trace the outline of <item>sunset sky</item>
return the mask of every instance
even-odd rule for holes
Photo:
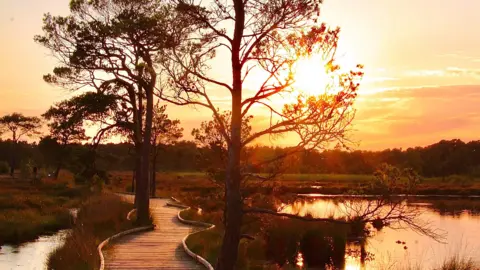
[[[480,33],[480,1],[468,0],[410,0],[396,1],[374,0],[325,0],[322,10],[323,19],[328,25],[341,27],[339,62],[364,64],[366,74],[356,106],[357,114],[352,135],[360,144],[358,149],[381,149],[395,147],[424,146],[445,139],[460,138],[464,140],[480,139]],[[0,64],[0,115],[19,111],[27,115],[40,115],[54,103],[68,97],[70,93],[43,83],[42,75],[49,73],[55,65],[54,59],[48,55],[48,51],[33,41],[33,35],[41,34],[42,16],[47,12],[57,15],[68,15],[68,0],[0,0]],[[169,107],[170,117],[181,119],[187,134],[203,120],[207,120],[210,115],[205,113],[196,113],[194,109],[184,108]],[[212,71],[222,78],[222,62],[216,61]],[[229,95],[225,92],[218,100],[227,100]]]

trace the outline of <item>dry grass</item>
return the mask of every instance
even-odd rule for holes
[[[442,265],[438,268],[435,270],[476,270],[480,269],[480,266],[476,265],[472,259],[470,258],[462,257],[458,255],[456,255],[444,261]]]
[[[280,176],[274,181],[269,182],[269,186],[257,190],[261,192],[267,192],[271,191],[273,185],[278,194],[297,193],[347,194],[353,191],[358,193],[371,194],[372,192],[370,183],[373,178],[371,175],[352,175],[330,174],[286,174]],[[216,188],[209,179],[206,174],[199,172],[193,172],[189,173],[181,172],[160,173],[157,173],[157,196],[170,196],[179,192],[202,193],[207,194],[212,192]],[[480,195],[480,179],[475,179],[465,176],[452,176],[441,178],[424,178],[421,183],[417,186],[417,193],[425,195]],[[116,171],[110,173],[112,176],[113,190],[124,192],[129,192],[131,188],[132,172],[128,171],[122,172]]]
[[[40,235],[52,233],[71,226],[71,220],[69,209],[78,207],[83,199],[88,195],[89,191],[83,187],[70,187],[67,183],[53,182],[49,182],[38,185],[33,185],[27,182],[19,181],[7,181],[1,180],[0,185],[0,243],[5,243],[16,244],[36,239]]]
[[[126,219],[127,213],[133,208],[133,204],[124,201],[119,197],[115,195],[107,193],[103,193],[93,196],[85,201],[80,209],[75,226],[67,237],[64,245],[52,253],[49,258],[48,265],[48,269],[69,269],[73,270],[96,269],[99,264],[99,259],[97,251],[97,246],[105,239],[117,233],[134,227],[133,222]]]

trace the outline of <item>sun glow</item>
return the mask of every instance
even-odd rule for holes
[[[299,59],[295,64],[294,69],[294,76],[295,82],[292,87],[295,89],[296,95],[300,94],[304,94],[308,96],[314,95],[318,95],[324,92],[332,80],[331,75],[327,71],[326,63],[318,54],[312,57]]]
[[[347,72],[355,68],[356,65],[352,58],[342,56],[335,60],[334,64],[339,65],[340,69],[335,72],[328,72],[328,61],[324,60],[321,55],[312,55],[311,57],[299,59],[295,64],[294,69],[294,76],[295,82],[293,86],[296,95],[301,94],[308,96],[325,94],[326,93],[333,94],[338,90],[335,86],[335,79],[342,73]]]

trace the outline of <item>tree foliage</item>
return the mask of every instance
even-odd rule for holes
[[[138,219],[142,222],[148,222],[148,210],[149,206],[148,189],[149,163],[151,152],[151,143],[154,108],[154,94],[162,84],[158,79],[160,71],[156,63],[159,58],[178,43],[178,39],[183,34],[175,29],[182,29],[182,21],[173,22],[174,16],[172,6],[158,0],[137,0],[133,1],[117,0],[100,0],[96,1],[72,0],[70,4],[70,16],[53,16],[47,13],[44,18],[43,35],[36,36],[35,40],[51,51],[58,60],[59,66],[53,69],[53,73],[44,76],[45,81],[73,90],[86,89],[114,99],[116,103],[96,122],[101,124],[100,130],[94,140],[98,142],[104,135],[115,132],[133,141],[135,147],[137,162],[136,166]]]
[[[264,136],[274,136],[289,133],[296,134],[299,144],[290,151],[295,152],[305,148],[322,149],[333,143],[346,144],[345,133],[354,115],[353,104],[358,86],[358,80],[363,74],[361,70],[341,73],[335,59],[339,30],[327,28],[325,24],[317,23],[321,1],[300,0],[288,1],[283,0],[247,1],[236,0],[228,1],[214,1],[206,5],[201,1],[176,0],[177,10],[197,26],[187,40],[174,47],[171,54],[165,55],[160,62],[166,71],[169,82],[160,94],[161,98],[178,105],[195,105],[210,109],[214,116],[213,124],[227,145],[228,156],[225,168],[225,237],[217,264],[217,269],[233,269],[237,256],[244,195],[241,187],[245,176],[251,175],[243,173],[241,153],[243,148],[250,143]],[[295,102],[278,107],[272,100],[288,93],[295,93],[295,63],[301,58],[320,53],[325,61],[325,72],[330,74],[337,73],[325,89],[319,89],[319,95],[313,96],[299,94]],[[253,131],[246,137],[242,137],[242,127],[254,105],[271,115],[268,128]],[[208,72],[211,61],[222,51],[227,54],[232,76],[227,79],[218,79]],[[230,125],[226,124],[212,98],[212,88],[221,89],[231,96],[231,110]],[[253,73],[264,76],[253,90],[253,95],[248,95],[244,86]]]
[[[5,115],[0,118],[0,129],[6,130],[11,132],[12,137],[12,141],[15,143],[19,142],[20,139],[25,136],[31,137],[34,136],[39,135],[39,130],[42,124],[40,119],[37,117],[31,117],[25,116],[20,113],[13,113],[9,115]]]
[[[0,118],[0,130],[6,130],[11,132],[12,148],[9,150],[11,151],[10,158],[10,173],[13,178],[14,176],[15,169],[17,165],[17,155],[16,148],[20,141],[24,136],[32,137],[40,134],[39,130],[42,125],[40,118],[36,117],[31,117],[25,116],[20,113],[11,113],[13,114],[5,115]]]

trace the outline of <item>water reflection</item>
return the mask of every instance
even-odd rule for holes
[[[480,234],[480,199],[469,199],[429,200],[421,198],[416,198],[403,201],[410,211],[418,211],[420,219],[427,222],[433,227],[443,230],[445,234],[444,244],[409,229],[394,229],[387,227],[373,233],[370,237],[363,239],[349,239],[345,251],[345,269],[396,269],[416,267],[420,269],[432,269],[454,255],[471,258],[480,264],[480,245],[476,240]],[[352,208],[352,201],[339,198],[304,198],[288,204],[279,204],[279,210],[283,212],[292,213],[304,216],[345,218],[350,219],[357,213],[352,213],[352,209],[361,213],[371,204],[371,200],[355,198],[356,208]]]
[[[0,250],[0,269],[5,270],[40,270],[47,269],[46,264],[50,253],[62,244],[69,230],[64,230],[50,236],[41,236],[36,241],[27,243],[17,246],[2,246]]]

